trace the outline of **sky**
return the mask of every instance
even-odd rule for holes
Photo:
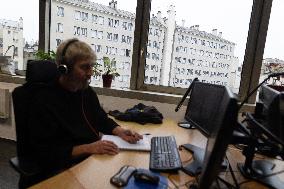
[[[185,19],[185,26],[189,27],[193,25],[200,25],[199,29],[203,31],[210,32],[216,28],[218,32],[222,32],[223,38],[237,44],[235,50],[235,56],[239,57],[239,62],[242,62],[245,50],[247,36],[250,16],[253,0],[174,0],[152,0],[152,8],[151,14],[156,14],[159,9],[162,13],[162,16],[168,17],[166,12],[170,4],[175,5],[176,15],[176,21],[178,25],[181,25],[181,20]],[[24,38],[28,41],[36,41],[38,37],[38,0],[0,0],[1,4],[0,9],[0,19],[18,20],[22,16],[24,23]],[[283,36],[284,32],[284,26],[280,18],[284,18],[284,5],[284,0],[273,0],[273,5],[264,54],[264,58],[278,58],[284,60],[284,40]],[[118,0],[118,9],[126,10],[134,13],[136,9],[136,0]],[[101,4],[108,5],[109,0],[91,0]]]

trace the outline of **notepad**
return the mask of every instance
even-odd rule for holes
[[[118,147],[119,149],[124,150],[131,150],[146,151],[150,151],[151,149],[151,136],[145,135],[143,135],[143,139],[140,139],[137,143],[133,144],[129,143],[126,141],[117,136],[111,135],[103,135],[102,140],[106,140],[114,142]]]

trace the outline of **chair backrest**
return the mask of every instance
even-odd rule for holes
[[[57,66],[54,62],[48,61],[31,61],[27,63],[26,79],[26,83],[14,89],[12,93],[13,102],[15,119],[16,128],[17,144],[17,156],[21,157],[24,156],[28,156],[31,152],[29,140],[28,119],[29,111],[30,104],[35,94],[40,88],[47,87],[49,83],[55,79],[58,75]]]

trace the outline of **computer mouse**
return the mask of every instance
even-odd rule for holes
[[[136,168],[132,166],[126,165],[122,167],[121,168],[115,175],[111,177],[110,182],[114,185],[119,187],[126,186],[131,176],[136,172]]]
[[[135,181],[144,182],[153,184],[157,185],[158,184],[160,180],[159,176],[156,175],[147,170],[140,169],[136,171],[134,174]]]

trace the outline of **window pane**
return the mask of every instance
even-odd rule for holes
[[[86,0],[65,0],[67,1],[52,0],[51,15],[51,34],[50,45],[51,49],[56,50],[57,47],[63,40],[75,37],[88,43],[96,53],[98,58],[97,62],[101,65],[100,69],[104,70],[103,61],[103,57],[107,56],[111,59],[115,58],[116,62],[115,66],[120,76],[116,77],[112,83],[112,87],[121,88],[129,88],[130,82],[133,42],[135,19],[136,1],[123,0],[115,1],[94,0],[94,2]],[[94,76],[90,85],[97,86],[102,86],[102,76]]]
[[[190,1],[184,0],[174,0],[176,1],[165,0],[162,5],[159,0],[153,0],[152,5],[148,39],[144,83],[149,84],[187,88],[194,78],[198,77],[199,81],[229,86],[234,92],[238,92],[240,77],[240,69],[243,61],[249,24],[251,10],[253,1],[243,0],[237,1],[217,0],[213,1],[209,0]]]
[[[8,60],[10,63],[11,72],[15,72],[17,69],[22,70],[26,69],[26,63],[28,59],[33,59],[34,53],[38,48],[38,25],[39,21],[38,10],[39,5],[38,0],[30,0],[28,9],[33,11],[27,11],[26,7],[28,2],[24,1],[14,0],[10,0],[1,3],[0,10],[0,56],[6,55],[12,58]],[[3,68],[2,66],[2,71],[6,70],[7,67]],[[14,53],[14,58],[12,57]],[[15,73],[20,73],[19,71]]]
[[[284,16],[284,1],[278,0],[274,0],[272,6],[267,36],[263,59],[262,69],[261,76],[259,82],[262,82],[270,73],[284,72],[284,55],[283,50],[284,42],[283,38],[284,28],[281,23],[281,18],[283,18]],[[272,78],[266,83],[276,85],[280,85],[284,86],[284,76],[273,78]]]

